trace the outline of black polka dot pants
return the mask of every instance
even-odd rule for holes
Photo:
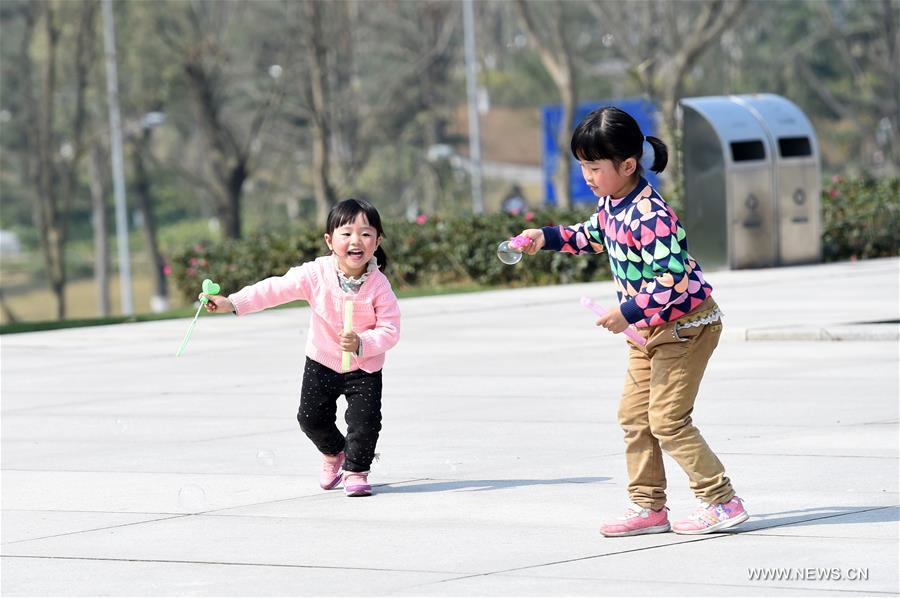
[[[300,405],[297,418],[302,430],[322,454],[336,454],[345,450],[344,470],[356,472],[369,471],[381,427],[382,371],[371,373],[361,370],[339,373],[307,357],[302,381]],[[345,417],[347,432],[346,439],[336,426],[337,400],[343,394],[347,402]]]

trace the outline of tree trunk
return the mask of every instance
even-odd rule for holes
[[[679,134],[677,122],[677,107],[679,96],[672,90],[663,89],[660,97],[659,114],[657,121],[659,138],[664,141],[669,151],[669,160],[664,174],[673,185],[680,186],[681,182],[681,156]]]
[[[15,314],[8,305],[5,300],[3,293],[2,287],[0,287],[0,308],[5,318],[8,323],[15,323],[19,321],[18,317]]]
[[[102,177],[103,167],[103,157],[99,147],[95,145],[91,150],[90,173],[90,185],[92,200],[92,220],[94,236],[94,273],[96,286],[99,315],[103,317],[109,316],[111,312],[109,285],[109,270],[108,229],[104,182]]]
[[[58,244],[63,240],[59,226],[59,215],[57,201],[57,178],[53,144],[53,99],[56,93],[56,62],[60,31],[55,22],[55,15],[51,4],[45,3],[41,5],[44,24],[44,62],[41,76],[42,80],[41,97],[37,108],[38,112],[35,120],[37,128],[36,140],[37,146],[37,193],[35,212],[39,232],[47,277],[56,301],[56,315],[58,319],[63,319],[65,315],[64,277],[66,269],[58,264],[58,257],[62,255],[62,248]]]
[[[893,103],[889,118],[891,125],[890,129],[889,150],[888,160],[894,170],[890,175],[894,176],[900,160],[900,147],[897,146],[900,139],[900,74],[897,67],[900,62],[900,43],[898,43],[896,4],[889,0],[882,0],[883,17],[882,21],[885,27],[886,51],[887,64],[894,66],[887,69]]]
[[[727,3],[723,0],[709,0],[703,4],[700,15],[693,23],[693,28],[682,38],[688,40],[678,47],[677,52],[667,60],[665,65],[657,71],[663,74],[660,86],[660,137],[667,145],[671,154],[669,177],[673,184],[681,186],[680,155],[680,145],[678,137],[677,112],[677,104],[683,92],[685,82],[692,68],[696,65],[700,58],[714,43],[718,41],[726,30],[736,25],[738,17],[748,4],[748,0],[735,0]]]
[[[140,135],[136,137],[132,153],[132,157],[138,206],[143,219],[143,227],[146,239],[153,279],[153,294],[151,300],[151,307],[154,312],[165,311],[168,307],[168,297],[167,282],[164,270],[165,263],[159,247],[150,181],[146,171],[145,160],[145,154],[148,150],[152,132],[149,127],[143,127]]]
[[[223,99],[231,92],[226,88],[227,78],[223,75],[228,69],[227,49],[216,41],[217,33],[204,30],[200,23],[201,19],[194,9],[207,10],[228,9],[238,3],[212,2],[191,5],[193,33],[198,41],[185,49],[182,64],[198,114],[198,119],[209,147],[207,161],[211,173],[205,178],[215,191],[216,208],[226,239],[240,239],[242,232],[241,201],[243,186],[254,170],[252,158],[265,123],[283,96],[283,87],[275,83],[264,101],[260,102],[251,120],[248,133],[242,134],[243,127],[230,123],[223,112]]]
[[[86,108],[86,90],[90,66],[92,61],[91,36],[93,29],[95,2],[82,3],[74,51],[75,91],[75,105],[71,125],[71,154],[62,158],[67,162],[59,162],[54,126],[54,101],[57,91],[57,62],[61,30],[56,21],[55,4],[43,1],[38,7],[44,22],[44,47],[39,49],[42,59],[40,101],[29,101],[29,109],[35,111],[29,116],[35,145],[34,152],[37,158],[34,215],[39,234],[49,284],[56,299],[56,319],[64,319],[66,312],[66,268],[64,258],[68,221],[75,189],[77,171],[83,150],[83,135],[87,117]],[[25,37],[32,35],[29,29]]]
[[[560,98],[562,112],[556,141],[558,154],[557,168],[553,176],[557,207],[565,209],[571,207],[571,169],[570,144],[575,110],[577,104],[575,74],[572,64],[572,53],[565,30],[565,3],[556,3],[554,17],[549,25],[551,39],[549,43],[545,42],[540,34],[528,4],[525,0],[516,0],[521,18],[529,37],[535,45],[544,68],[552,78],[557,88]]]
[[[313,186],[318,222],[324,222],[331,208],[337,202],[330,174],[330,137],[331,133],[327,83],[326,60],[327,47],[325,47],[323,14],[324,4],[316,0],[307,0],[304,4],[306,18],[310,24],[311,30],[306,48],[310,68],[309,91],[312,119]]]
[[[240,160],[230,169],[227,183],[226,196],[226,208],[222,214],[224,230],[227,237],[234,239],[240,238],[242,227],[241,210],[240,208],[243,184],[245,183],[248,176],[248,172],[246,166],[246,161]]]
[[[568,210],[572,204],[572,181],[571,174],[572,158],[570,154],[571,138],[574,127],[574,118],[576,107],[576,98],[574,74],[569,67],[569,75],[560,87],[561,103],[562,110],[557,140],[558,156],[557,168],[554,174],[554,186],[556,191],[557,207]]]
[[[223,228],[223,232],[226,238],[237,239],[241,237],[240,207],[240,193],[246,174],[245,168],[246,160],[232,130],[222,119],[220,101],[215,76],[210,73],[203,60],[202,47],[192,49],[186,56],[183,66],[189,82],[203,132],[209,145],[209,161],[214,179],[211,186],[216,190],[215,202],[217,213]]]

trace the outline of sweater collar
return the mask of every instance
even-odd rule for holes
[[[641,176],[633,190],[625,196],[621,198],[616,198],[608,197],[608,201],[609,211],[614,212],[618,212],[625,207],[630,205],[649,183]]]
[[[368,263],[366,270],[358,277],[351,277],[342,272],[338,266],[336,260],[332,260],[336,271],[339,283],[343,291],[357,293],[362,285],[368,278],[372,272],[378,269],[377,257],[373,256]]]

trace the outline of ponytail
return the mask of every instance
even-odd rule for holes
[[[644,150],[641,161],[642,165],[647,161],[651,165],[646,167],[653,172],[660,173],[665,169],[668,159],[668,151],[666,145],[659,138],[652,136],[646,136],[645,141]],[[650,150],[649,155],[647,151],[648,145]],[[652,160],[649,158],[652,154]]]

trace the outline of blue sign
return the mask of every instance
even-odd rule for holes
[[[560,105],[542,107],[542,164],[544,179],[545,200],[547,204],[556,205],[556,197],[553,179],[559,154],[556,140],[562,116],[562,107]],[[633,98],[584,103],[577,105],[573,121],[573,128],[593,110],[605,106],[615,106],[630,114],[637,122],[645,136],[656,135],[655,115],[656,106],[648,100],[640,98]],[[584,182],[578,162],[572,159],[570,172],[572,203],[586,202],[595,203],[597,199]],[[657,186],[658,180],[656,174],[645,170],[644,175],[652,185]]]

